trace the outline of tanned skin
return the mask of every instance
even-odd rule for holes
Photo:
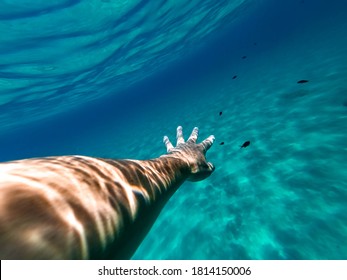
[[[198,181],[205,179],[214,171],[214,166],[206,160],[205,156],[208,149],[212,146],[214,139],[212,135],[200,143],[197,144],[198,128],[194,128],[188,140],[184,141],[182,127],[178,126],[177,131],[177,143],[174,148],[166,135],[163,139],[168,153],[157,158],[148,160],[133,160],[129,159],[119,160],[78,156],[62,156],[26,159],[2,163],[0,165],[0,259],[130,259],[146,235],[167,202],[185,180]]]

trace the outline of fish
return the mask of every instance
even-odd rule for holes
[[[246,59],[248,57],[246,56],[242,56],[242,59]]]
[[[224,145],[224,142],[221,142],[220,145]]]
[[[300,80],[296,82],[300,84],[310,82],[307,80]]]
[[[222,111],[220,111],[219,114],[220,117],[222,115]]]
[[[237,77],[237,75],[234,75],[232,79],[236,79]]]
[[[245,148],[249,146],[251,142],[249,141],[247,141],[243,143],[240,147],[240,149],[243,148]]]

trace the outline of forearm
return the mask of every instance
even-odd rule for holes
[[[146,179],[148,179],[149,185],[143,185],[139,182],[142,188],[146,189],[151,196],[152,199],[156,201],[159,196],[168,195],[172,195],[183,182],[188,178],[190,173],[188,164],[181,159],[173,157],[169,155],[165,155],[155,159],[150,160],[136,161],[131,161],[137,163],[141,166],[141,176],[145,176]]]
[[[214,170],[214,166],[206,161],[205,154],[213,142],[214,137],[210,136],[199,144],[196,144],[198,129],[194,128],[190,137],[184,142],[182,134],[182,127],[177,128],[177,146],[173,147],[168,138],[164,136],[164,142],[169,153],[153,160],[117,160],[77,156],[48,157],[15,161],[0,164],[0,240],[0,259],[127,259],[131,257],[166,203],[184,181],[188,179],[194,181],[201,180],[208,177]]]
[[[126,195],[131,196],[128,200],[118,201],[123,204],[123,207],[129,210],[127,214],[128,218],[121,217],[126,220],[131,219],[131,223],[124,223],[123,233],[118,238],[112,250],[112,258],[119,259],[126,259],[130,258],[146,235],[157,218],[162,209],[170,198],[184,181],[189,177],[189,166],[183,160],[168,156],[162,156],[162,157],[150,160],[105,160],[120,171],[126,179],[122,184],[130,187],[131,192]],[[131,210],[131,203],[128,201],[133,201],[133,209]]]
[[[4,249],[0,255],[4,258],[108,258],[130,258],[132,254],[146,234],[167,201],[187,177],[187,168],[182,160],[163,157],[151,160],[121,160],[101,159],[79,156],[40,158],[11,162],[0,165],[0,171],[1,177],[0,188],[3,199],[0,214],[0,226],[6,231],[0,234],[0,243]],[[5,247],[13,251],[21,246],[20,254],[13,255],[9,252],[5,254]],[[17,223],[21,225],[20,231],[16,227]],[[52,235],[54,239],[45,239]],[[61,242],[61,246],[57,246],[56,242]],[[41,212],[42,205],[47,205]],[[41,244],[46,243],[44,249]]]

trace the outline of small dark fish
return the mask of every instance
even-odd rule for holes
[[[224,142],[221,142],[220,145],[224,145]]]
[[[220,117],[222,115],[222,111],[220,111],[219,114]]]
[[[242,56],[242,59],[246,59],[248,57],[246,56]]]
[[[307,80],[300,80],[296,82],[300,84],[310,82]]]
[[[240,145],[240,149],[243,148],[245,148],[249,146],[251,142],[249,141],[247,141],[243,143],[241,147]]]
[[[257,46],[257,44],[258,43],[254,42],[254,46]]]
[[[234,79],[238,78],[237,77],[237,75],[235,75],[231,78]]]

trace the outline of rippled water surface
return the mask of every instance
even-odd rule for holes
[[[2,128],[33,120],[42,119],[47,116],[65,111],[77,105],[111,94],[136,82],[143,79],[174,61],[192,52],[204,43],[204,39],[227,24],[237,19],[252,2],[244,0],[224,1],[159,1],[92,0],[84,1],[72,0],[38,1],[10,0],[12,1],[0,1],[0,82],[1,88],[0,107],[0,121]],[[14,116],[21,116],[22,120],[14,120]]]

